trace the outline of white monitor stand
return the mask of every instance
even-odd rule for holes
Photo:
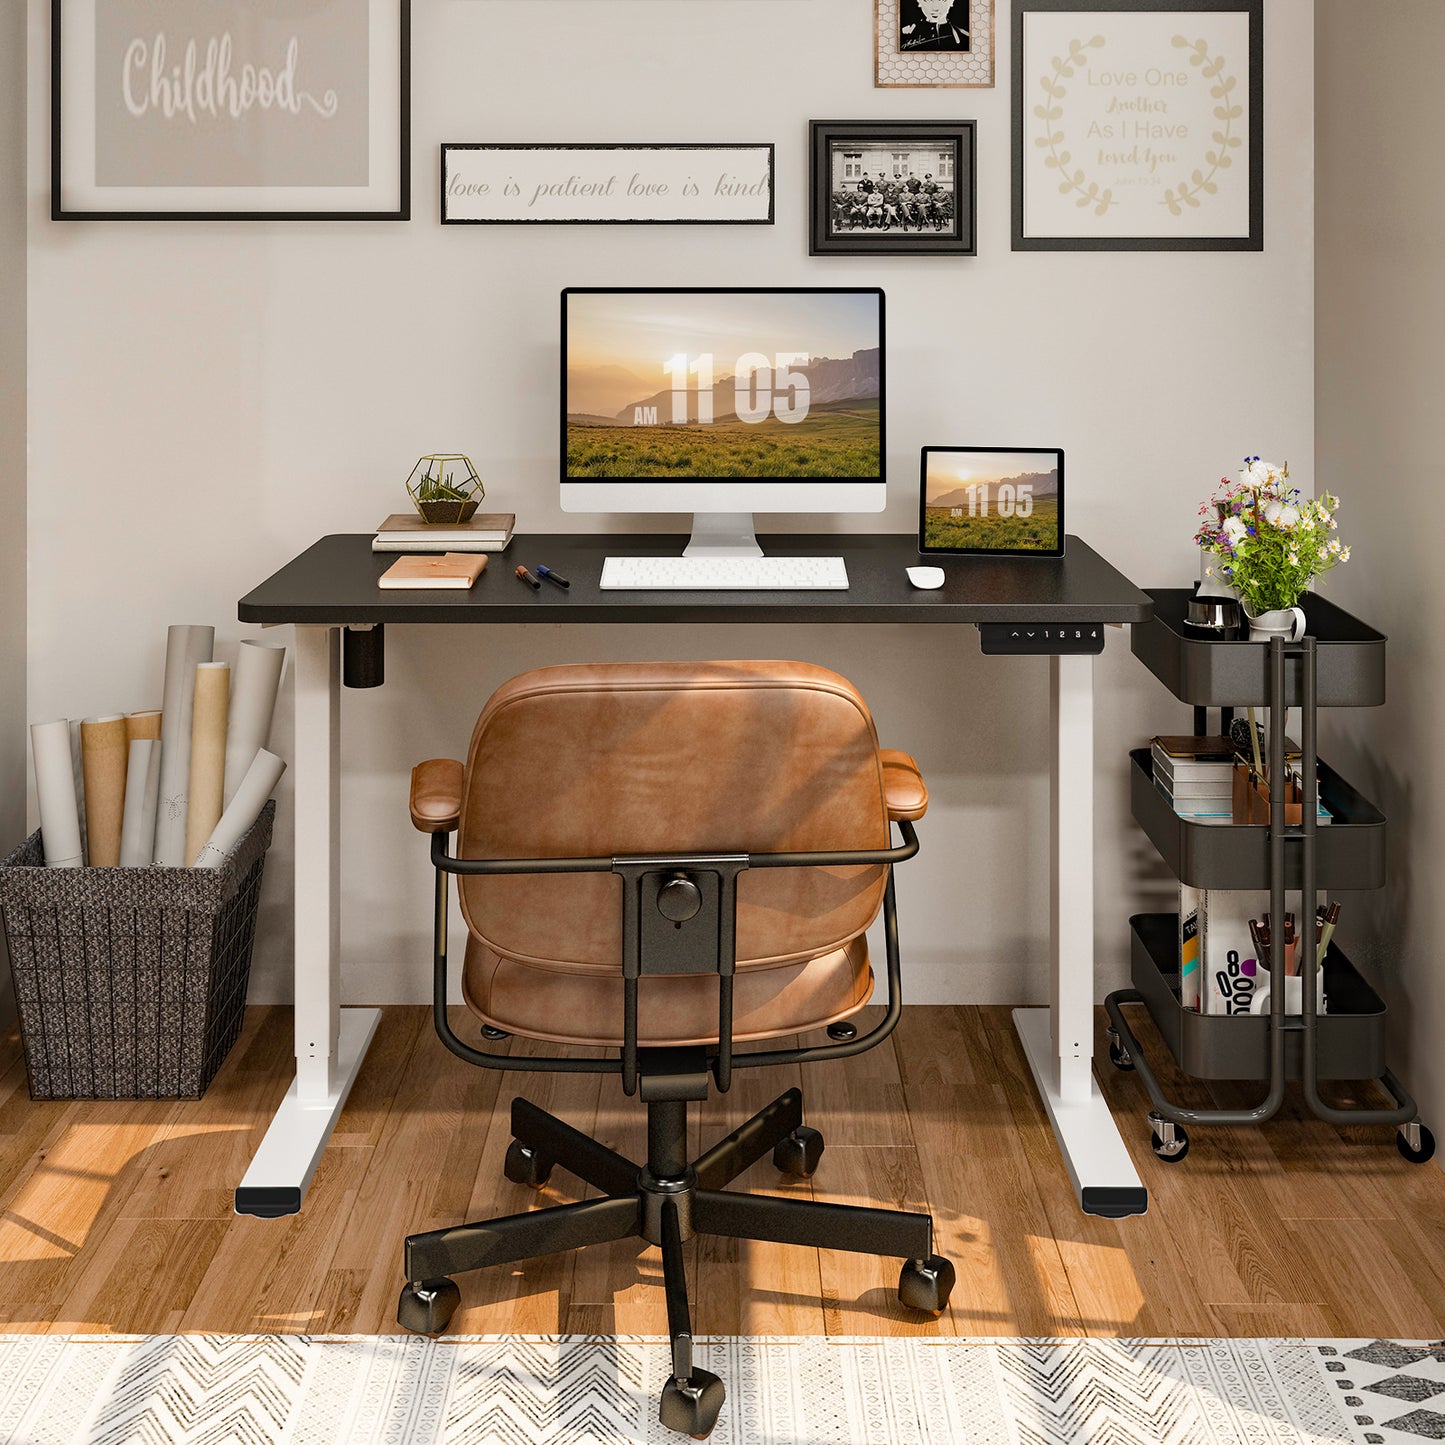
[[[684,557],[760,557],[764,555],[754,533],[754,515],[750,512],[727,513],[713,512],[694,512],[691,535],[683,553]]]

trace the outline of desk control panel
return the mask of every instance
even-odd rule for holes
[[[1047,624],[1024,622],[1020,623],[976,623],[980,634],[981,650],[986,655],[1094,655],[1104,651],[1105,627],[1100,623]]]

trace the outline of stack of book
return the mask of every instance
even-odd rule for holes
[[[372,544],[372,552],[425,553],[502,552],[511,542],[515,520],[514,514],[476,514],[464,523],[428,524],[415,514],[391,514],[378,528]]]
[[[1170,802],[1176,813],[1192,822],[1208,824],[1229,824],[1232,820],[1233,773],[1235,753],[1229,739],[1224,737],[1157,736],[1151,740],[1151,758],[1155,784]]]

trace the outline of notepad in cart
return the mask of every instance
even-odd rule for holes
[[[446,589],[465,590],[472,587],[486,566],[488,557],[484,554],[450,552],[438,555],[408,555],[399,557],[378,579],[378,586],[383,589]]]

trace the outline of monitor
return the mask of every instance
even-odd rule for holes
[[[752,513],[875,512],[886,506],[884,295],[879,288],[567,289],[562,293],[561,504],[564,511],[693,513],[693,537],[687,554],[758,555]]]

